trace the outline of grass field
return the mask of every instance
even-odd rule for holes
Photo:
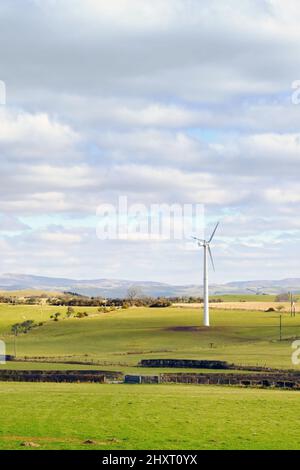
[[[39,446],[39,449],[276,449],[298,449],[300,434],[298,423],[300,408],[299,396],[296,392],[210,387],[171,385],[107,385],[85,384],[44,384],[0,383],[0,393],[3,405],[0,417],[0,449],[22,449],[21,444],[27,441]],[[83,444],[87,440],[91,440],[94,444]]]
[[[218,303],[213,303],[211,307],[215,309],[228,310],[232,310],[265,311],[271,308],[276,312],[281,312],[290,313],[291,309],[290,302],[279,302],[256,300],[250,300],[252,301],[247,300],[239,301],[225,301]],[[176,307],[185,308],[196,308],[201,309],[204,305],[200,303],[193,303],[189,304],[185,303],[178,303],[173,305]],[[295,305],[295,311],[300,314],[300,305],[299,303]]]
[[[0,392],[3,405],[0,417],[0,449],[21,449],[24,442],[31,442],[38,449],[251,449],[300,448],[298,417],[300,404],[298,392],[187,385],[123,385],[30,383],[0,383]],[[66,308],[44,306],[0,305],[0,336],[7,344],[7,353],[13,353],[13,337],[10,332],[12,324],[29,319],[45,322],[43,326],[17,338],[18,357],[39,357],[41,362],[9,362],[0,368],[29,369],[66,369],[95,368],[115,370],[132,373],[149,373],[149,369],[138,368],[137,363],[143,358],[167,358],[221,359],[238,364],[265,365],[276,367],[291,368],[292,339],[300,336],[300,315],[292,318],[287,314],[282,314],[282,341],[279,341],[279,313],[258,311],[212,309],[211,313],[212,327],[207,329],[201,327],[202,313],[196,308],[168,308],[164,309],[134,308],[101,314],[94,308],[75,309],[88,312],[89,317],[82,319],[63,319],[57,322],[50,320],[50,315],[59,310],[64,316]],[[62,364],[62,361],[95,361],[95,365]],[[150,369],[152,375],[162,370]],[[85,444],[85,440],[91,440],[93,444]]]
[[[214,309],[211,313],[212,328],[208,329],[201,328],[201,311],[191,308],[171,308],[161,309],[135,308],[103,314],[98,314],[96,308],[76,309],[88,311],[90,317],[83,319],[66,319],[56,322],[50,321],[50,315],[57,311],[66,312],[65,308],[29,306],[0,305],[0,338],[7,342],[7,353],[13,353],[14,338],[10,332],[11,325],[26,318],[45,322],[43,326],[17,338],[17,353],[19,357],[43,357],[62,361],[67,360],[94,361],[100,366],[104,365],[108,367],[123,370],[134,367],[143,358],[212,358],[225,360],[239,364],[291,368],[291,343],[294,338],[300,337],[300,315],[292,318],[287,314],[282,314],[282,337],[283,341],[279,342],[279,313],[275,312],[268,313],[260,311],[230,310]],[[12,367],[18,367],[17,363]]]
[[[247,301],[254,302],[274,302],[275,300],[276,295],[269,294],[265,295],[259,294],[260,295],[246,294],[224,294],[222,295],[212,295],[211,294],[210,299],[214,300],[218,300],[219,299],[223,301],[221,302],[243,302]]]

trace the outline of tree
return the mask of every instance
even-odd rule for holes
[[[288,293],[282,293],[278,295],[277,295],[275,299],[275,302],[286,302],[290,301],[290,294]]]
[[[76,314],[76,318],[80,318],[79,319],[87,317],[89,315],[85,312],[79,312]]]
[[[18,336],[21,333],[25,334],[29,332],[32,328],[36,327],[37,325],[34,320],[27,320],[23,322],[15,324],[12,326],[11,330],[14,334]]]
[[[142,296],[142,291],[140,287],[138,286],[131,286],[127,291],[127,299],[130,304],[133,305],[135,304],[135,300]]]
[[[14,356],[17,357],[16,340],[17,336],[21,333],[22,327],[21,329],[21,324],[17,323],[18,324],[14,324],[11,328],[11,330],[14,335]]]
[[[14,354],[15,358],[17,356],[16,343],[16,339],[19,334],[27,334],[31,329],[42,325],[40,322],[40,325],[36,324],[34,320],[26,320],[26,321],[12,325],[11,330],[11,331],[14,335]]]
[[[52,321],[59,321],[59,317],[61,316],[61,313],[57,312],[55,314],[51,315],[51,316],[50,318],[54,320]]]
[[[173,303],[169,300],[164,298],[160,298],[155,301],[155,302],[150,305],[150,308],[163,308],[170,307],[172,304]]]
[[[69,318],[73,315],[71,314],[74,314],[74,308],[71,306],[70,305],[67,309],[66,317]]]

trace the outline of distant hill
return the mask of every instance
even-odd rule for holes
[[[38,290],[62,292],[66,291],[91,296],[118,297],[125,297],[129,288],[136,287],[143,295],[156,296],[193,296],[202,295],[202,286],[198,285],[173,285],[165,283],[141,281],[119,280],[109,279],[77,280],[65,278],[57,278],[19,274],[4,274],[0,276],[0,290],[10,291],[23,290]],[[211,285],[210,290],[211,294],[219,295],[230,294],[241,294],[250,293],[247,289],[251,288],[262,287],[264,292],[268,294],[277,294],[283,292],[292,291],[295,293],[300,293],[300,278],[288,278],[290,279],[277,280],[239,281],[216,285]]]

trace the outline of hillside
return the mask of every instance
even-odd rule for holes
[[[135,286],[142,295],[147,295],[156,297],[161,296],[198,296],[202,294],[202,287],[199,285],[173,285],[165,283],[142,281],[106,279],[77,280],[66,278],[61,278],[29,275],[23,274],[2,274],[0,277],[0,290],[14,291],[21,290],[39,290],[57,292],[69,291],[90,296],[119,297],[125,297],[129,288]],[[250,293],[247,289],[251,288],[262,287],[265,293],[272,294],[289,291],[296,293],[300,293],[300,278],[289,278],[291,279],[275,280],[241,281],[231,282],[224,284],[215,284],[210,286],[210,292],[215,295],[234,294],[241,294]]]
[[[115,367],[118,371],[134,367],[142,359],[159,357],[164,358],[212,359],[224,360],[238,364],[244,364],[291,368],[291,344],[294,338],[299,338],[300,320],[298,315],[293,319],[289,313],[282,313],[282,333],[283,341],[279,342],[279,312],[211,309],[211,329],[202,328],[202,312],[200,308],[132,308],[125,310],[113,311],[105,314],[98,312],[97,308],[86,307],[76,308],[76,312],[85,310],[89,316],[82,319],[74,318],[66,318],[66,307],[15,305],[0,304],[0,339],[6,341],[7,354],[13,354],[15,337],[11,334],[11,326],[16,323],[31,319],[44,324],[17,338],[17,357],[62,358],[84,361],[95,360],[107,364],[108,368]],[[55,322],[50,318],[56,311],[61,313],[60,321]],[[21,362],[18,367],[24,368]]]

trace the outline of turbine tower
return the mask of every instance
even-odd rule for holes
[[[204,295],[203,293],[204,303],[203,322],[204,326],[208,327],[210,326],[209,307],[209,300],[208,277],[208,254],[212,264],[213,269],[215,269],[213,258],[210,246],[211,241],[212,241],[217,229],[220,223],[218,222],[209,240],[203,240],[195,237],[191,237],[198,242],[198,246],[204,248],[204,258],[203,279],[203,283]]]

